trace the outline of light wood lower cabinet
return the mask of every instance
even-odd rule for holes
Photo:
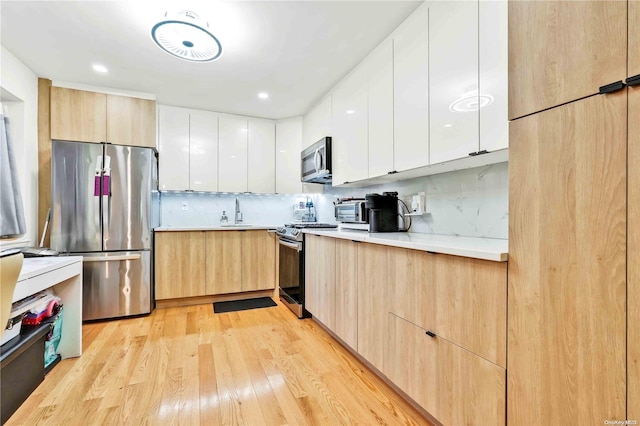
[[[335,274],[335,334],[353,349],[357,348],[357,279],[357,266],[358,248],[359,244],[348,240],[335,240],[336,265]]]
[[[276,256],[275,249],[275,234],[264,231],[241,231],[240,236],[242,252],[242,291],[251,291],[258,290],[273,289],[275,285],[274,279],[275,275]]]
[[[387,343],[386,364],[387,376],[401,389],[444,425],[469,425],[474,424],[505,425],[506,373],[504,369],[440,337],[430,337],[425,330],[389,312],[387,319],[387,324],[389,335]]]
[[[388,269],[389,248],[382,245],[360,243],[358,247],[357,266],[357,284],[358,310],[357,351],[375,367],[386,374],[384,366],[384,352],[388,343],[386,338],[387,334],[386,328],[388,308],[388,291],[393,291],[389,278]]]
[[[434,333],[506,369],[506,330],[507,278],[506,263],[486,261],[469,258],[430,253],[413,250],[395,248],[389,250],[389,281],[393,286],[393,290],[389,294],[389,311],[408,321]]]
[[[242,275],[243,267],[241,231],[206,231],[206,289],[207,293],[212,295],[234,293],[242,291]]]
[[[305,264],[305,301],[306,309],[319,321],[331,330],[335,330],[335,284],[336,262],[336,240],[333,238],[314,235],[305,235],[305,259],[310,259]]]
[[[205,275],[205,232],[200,231],[196,232],[155,232],[155,298],[159,300],[186,297],[202,296],[206,294]]]
[[[157,232],[155,236],[156,300],[212,295],[216,295],[271,289],[275,288],[275,252],[276,248],[273,235],[264,230],[253,231],[215,231]]]

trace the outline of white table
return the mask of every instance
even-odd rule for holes
[[[25,258],[23,264],[13,296],[13,303],[46,289],[53,288],[54,292],[61,298],[64,308],[61,339],[58,350],[62,358],[79,357],[82,353],[82,256],[69,256],[67,257],[47,257]]]

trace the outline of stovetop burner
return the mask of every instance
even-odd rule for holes
[[[334,224],[320,223],[311,222],[309,223],[299,223],[285,224],[285,227],[290,228],[302,229],[311,228],[337,228],[338,225]]]

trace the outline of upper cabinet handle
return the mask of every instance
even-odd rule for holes
[[[622,81],[618,81],[613,83],[602,86],[599,89],[599,93],[602,94],[606,94],[615,92],[624,89],[625,85],[626,84]]]
[[[627,86],[635,86],[640,85],[640,74],[633,76],[626,79],[626,82]]]

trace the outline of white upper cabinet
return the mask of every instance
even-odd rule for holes
[[[159,184],[160,190],[189,190],[189,181],[190,161],[189,154],[190,150],[189,141],[189,110],[181,108],[159,105],[158,110],[159,166]]]
[[[219,145],[218,190],[222,192],[244,192],[248,190],[248,156],[247,139],[248,131],[246,118],[227,114],[219,114]]]
[[[485,105],[480,108],[480,150],[492,151],[507,148],[509,144],[508,117],[508,1],[479,0],[479,86],[480,93],[484,98]]]
[[[368,178],[368,106],[367,83],[367,69],[363,62],[347,76],[332,93],[332,122],[333,132],[332,147],[333,173],[332,180],[334,185],[338,185]]]
[[[276,121],[276,193],[301,193],[302,189],[300,163],[302,135],[302,117],[296,117]]]
[[[429,45],[430,113],[430,164],[466,157],[479,151],[478,32],[478,1],[468,1],[438,2],[429,3]]]
[[[368,77],[368,177],[374,177],[384,175],[394,170],[393,86],[393,39],[388,39],[376,48],[365,61]]]
[[[429,24],[429,9],[424,3],[398,28],[393,37],[394,43],[394,170],[399,171],[429,165]]]
[[[256,193],[273,193],[276,191],[275,172],[275,160],[276,136],[275,121],[255,118],[248,118],[248,191]]]
[[[328,94],[305,115],[303,121],[303,129],[301,151],[326,136],[333,136],[332,131],[332,107],[331,94]]]
[[[217,171],[218,159],[218,114],[214,112],[190,110],[189,114],[190,158],[190,189],[196,191],[207,191],[214,192],[218,190],[218,175]]]

